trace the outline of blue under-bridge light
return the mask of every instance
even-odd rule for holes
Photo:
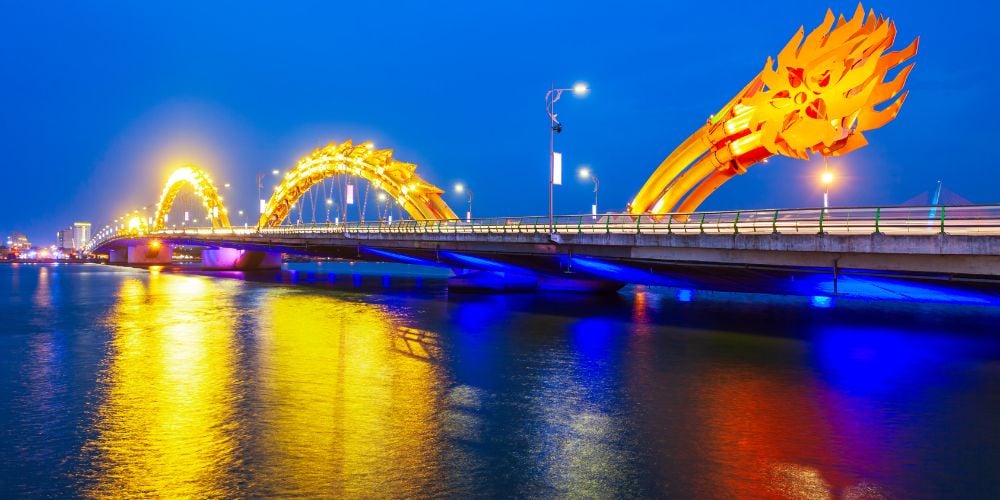
[[[840,297],[915,302],[924,302],[981,305],[1000,305],[1000,296],[971,289],[965,289],[952,285],[887,277],[866,276],[853,274],[839,276],[835,294],[833,279],[828,275],[817,275],[803,279],[799,277],[796,281],[795,289],[806,295],[816,294],[811,301],[812,305],[818,307],[830,307],[832,295]]]
[[[656,274],[649,271],[638,269],[591,257],[572,256],[567,259],[571,268],[602,278],[614,281],[637,284],[668,286],[683,286],[687,284],[663,275]]]
[[[682,289],[677,291],[676,297],[679,302],[691,302],[693,299],[693,290],[687,289]]]
[[[376,256],[381,257],[393,262],[430,266],[440,266],[440,263],[395,252],[363,246],[359,248],[363,252],[372,254]]]
[[[527,269],[517,266],[489,259],[447,251],[442,251],[438,254],[441,258],[469,268],[473,269],[497,272],[505,272],[528,275],[534,275],[535,273]]]

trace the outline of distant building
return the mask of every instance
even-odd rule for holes
[[[73,243],[73,227],[70,227],[59,230],[56,235],[56,240],[58,248],[63,249],[70,249],[74,248]]]
[[[72,227],[73,231],[73,248],[77,249],[81,249],[89,242],[91,233],[91,223],[87,222],[74,222]]]
[[[17,254],[26,253],[31,250],[31,244],[26,236],[22,233],[16,232],[12,232],[7,239],[7,246],[11,252]]]

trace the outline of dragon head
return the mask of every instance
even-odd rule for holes
[[[750,129],[760,131],[760,144],[772,154],[807,159],[809,151],[827,156],[844,154],[867,144],[862,132],[880,127],[895,118],[907,95],[902,89],[914,64],[907,65],[891,81],[886,81],[887,73],[917,52],[918,39],[899,52],[887,52],[895,42],[896,30],[893,22],[871,12],[866,17],[863,6],[859,4],[853,17],[848,21],[841,15],[837,19],[829,9],[822,24],[806,36],[802,27],[778,55],[776,63],[769,57],[760,76],[761,90],[747,97],[742,104],[751,108]],[[888,101],[892,102],[879,110],[875,109]]]

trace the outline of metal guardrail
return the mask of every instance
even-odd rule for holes
[[[718,211],[635,216],[618,213],[555,216],[551,232],[547,216],[492,217],[467,220],[417,220],[298,224],[261,229],[254,227],[212,228],[208,227],[168,229],[155,232],[148,235],[207,235],[226,236],[321,234],[343,234],[347,236],[365,234],[695,234],[844,234],[928,235],[941,234],[974,235],[1000,235],[1000,205],[969,205],[942,207],[875,207],[811,209]],[[114,239],[146,235],[132,231],[106,231],[91,242],[93,248]]]

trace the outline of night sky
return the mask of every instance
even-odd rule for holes
[[[857,3],[786,1],[760,2],[514,2],[312,3],[122,2],[5,2],[0,3],[0,135],[4,162],[0,232],[23,231],[37,244],[53,244],[56,230],[80,219],[101,225],[123,211],[155,202],[170,169],[190,161],[212,172],[218,184],[232,182],[229,209],[256,212],[255,173],[288,168],[317,145],[351,138],[394,149],[396,158],[419,164],[419,174],[448,190],[458,180],[475,190],[477,216],[546,213],[548,132],[543,97],[552,80],[564,87],[582,79],[594,89],[585,99],[565,95],[557,108],[566,130],[556,140],[568,170],[588,163],[601,178],[601,209],[621,210],[664,156],[738,92],[804,23],[808,29],[820,24],[827,6],[850,15]],[[892,1],[866,4],[898,22],[897,49],[919,35],[922,42],[909,83],[910,96],[897,121],[867,134],[871,145],[835,162],[839,178],[831,193],[832,205],[898,204],[943,182],[945,187],[976,203],[1000,202],[995,147],[1000,130],[995,102],[1000,83],[995,5],[985,3]],[[822,204],[817,175],[822,163],[781,159],[753,167],[748,174],[725,185],[702,207],[706,209],[796,207]],[[556,213],[589,212],[592,186],[567,173],[567,183],[556,191]],[[465,199],[449,193],[445,199],[461,214]]]

